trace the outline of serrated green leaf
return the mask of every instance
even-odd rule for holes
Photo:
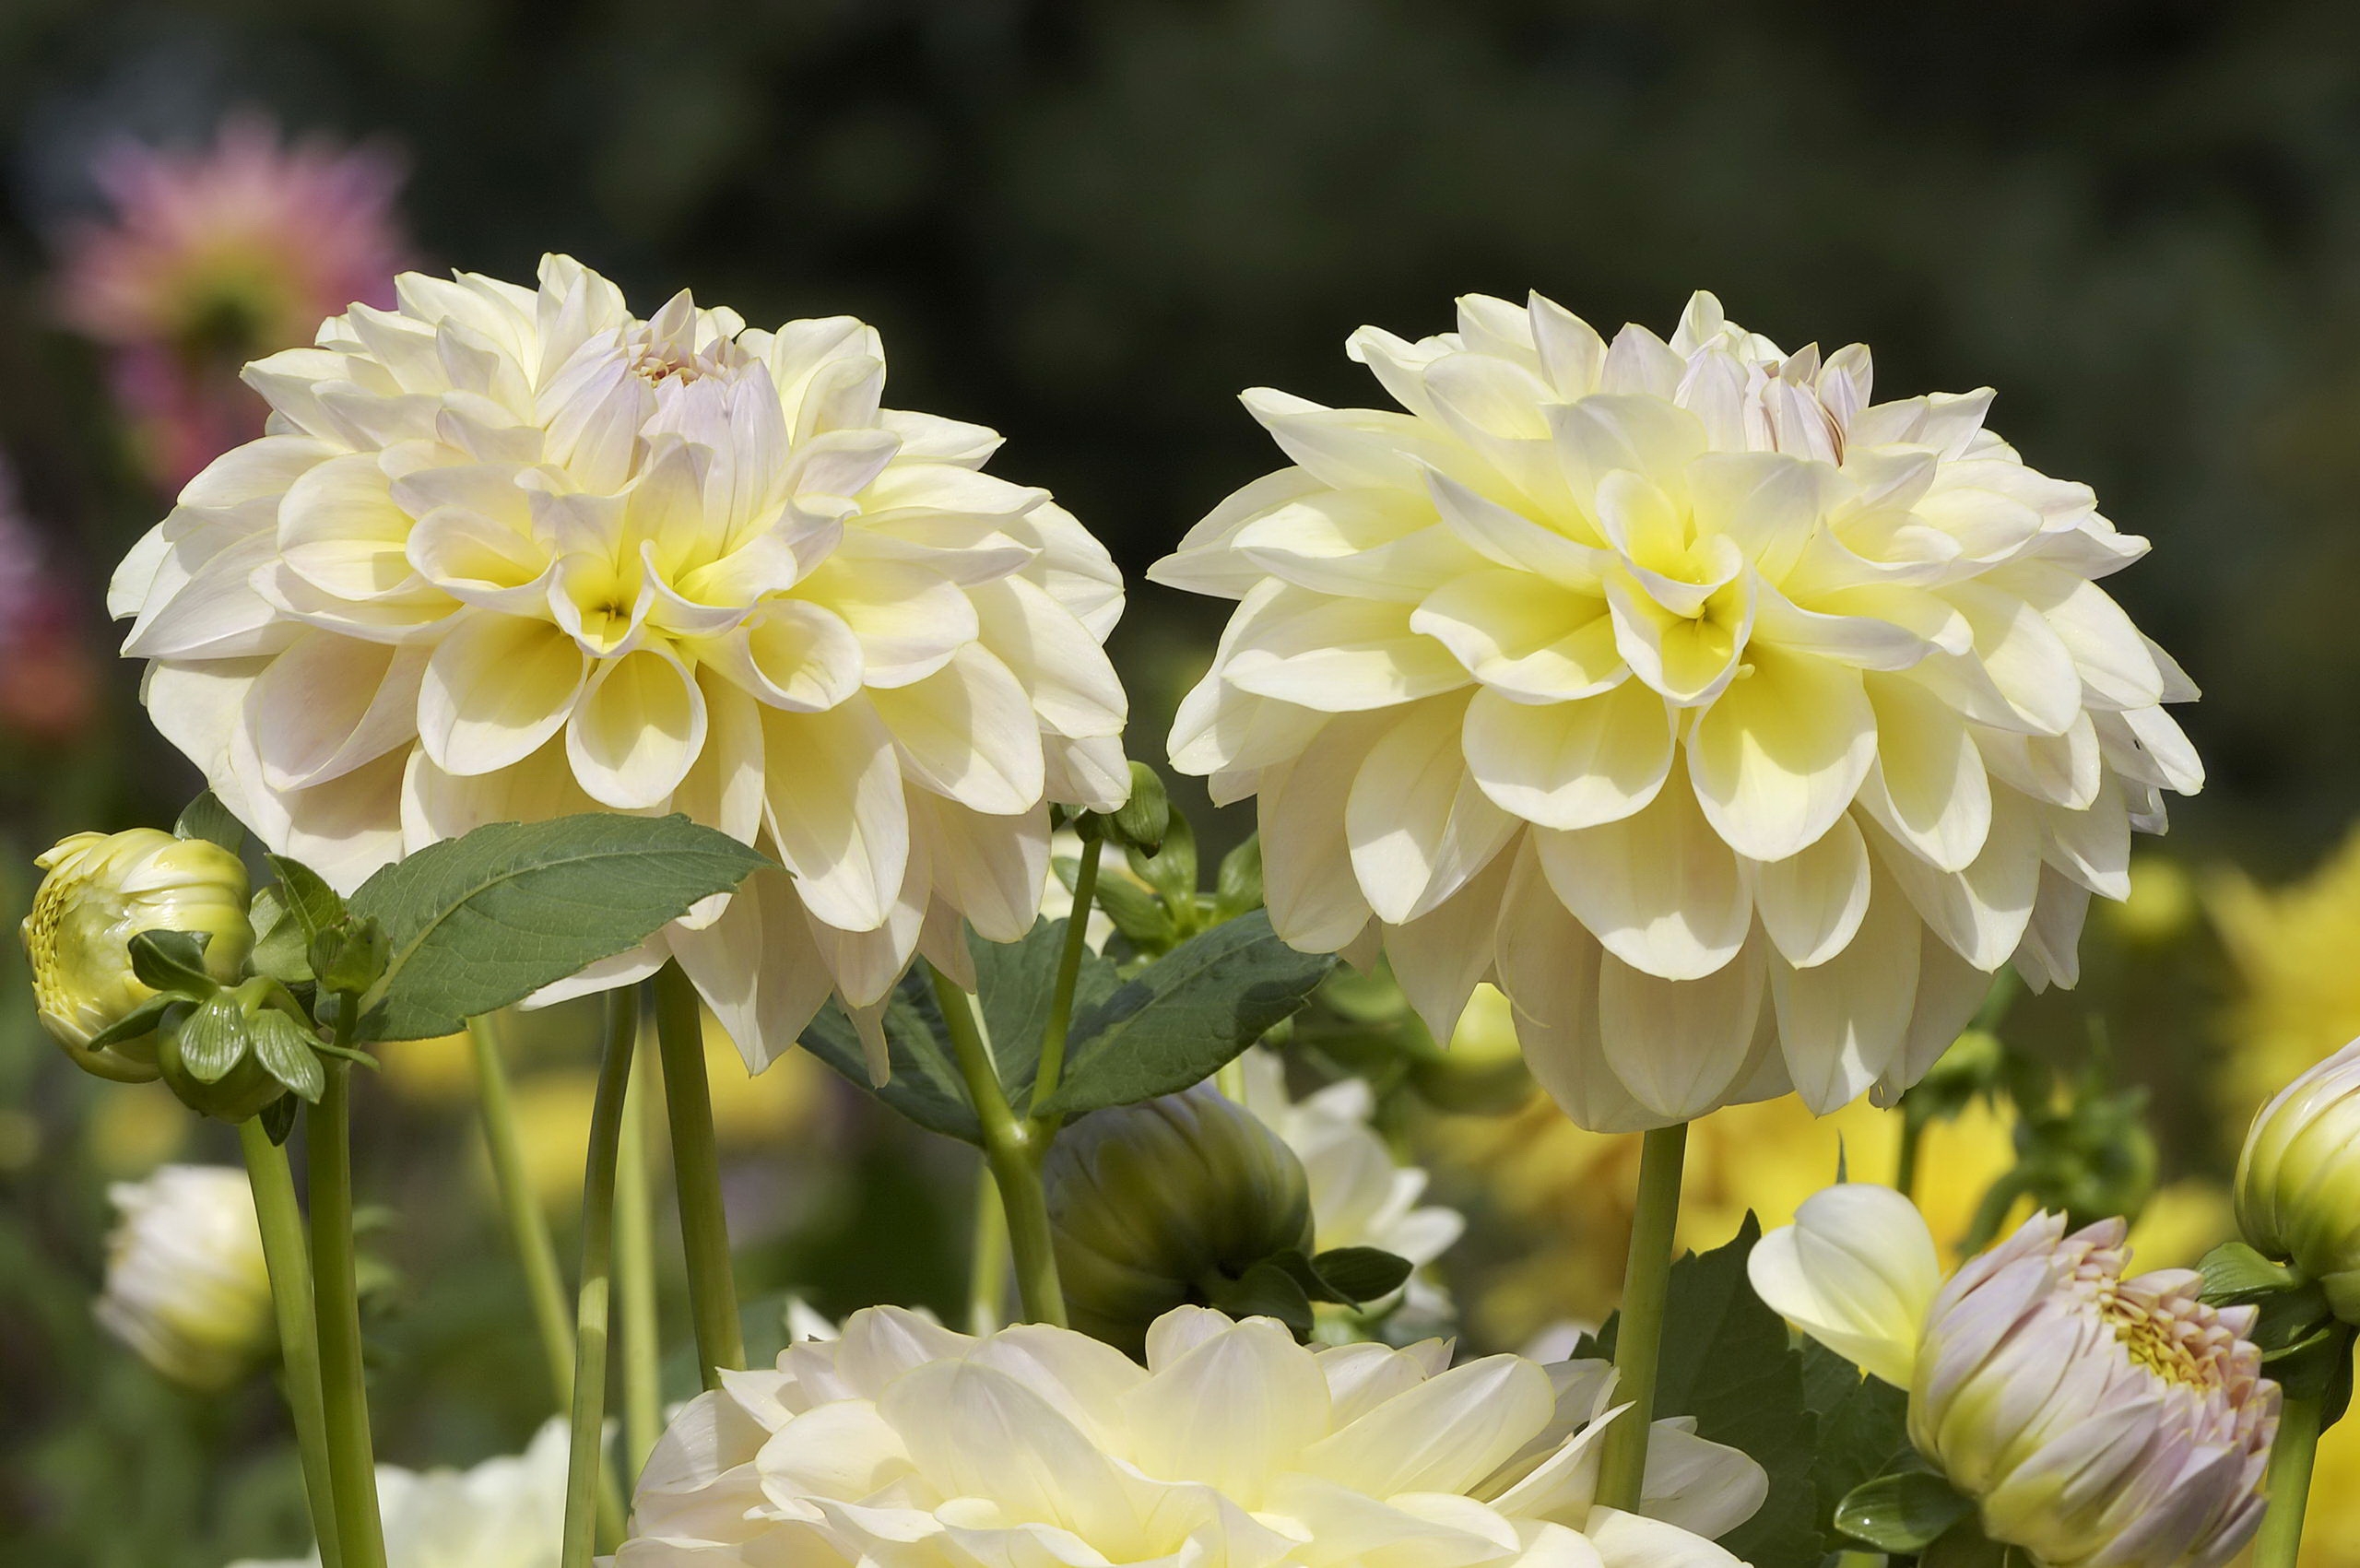
[[[882,1020],[889,1047],[890,1079],[882,1087],[872,1083],[859,1033],[838,1004],[832,1000],[823,1006],[802,1033],[800,1043],[838,1073],[920,1126],[980,1147],[981,1127],[950,1050],[935,999],[924,973],[914,971],[896,987]]]
[[[1409,1260],[1379,1248],[1354,1246],[1322,1251],[1310,1261],[1318,1277],[1341,1303],[1357,1307],[1384,1298],[1401,1287],[1413,1269]]]
[[[307,942],[341,924],[346,916],[346,902],[319,874],[291,857],[273,854],[265,856],[277,877],[281,902],[295,918]]]
[[[1832,1523],[1837,1504],[1858,1486],[1915,1457],[1906,1432],[1906,1393],[1880,1380],[1865,1376],[1848,1361],[1813,1340],[1801,1344],[1806,1405],[1817,1420],[1816,1444],[1811,1468],[1817,1519],[1828,1522],[1822,1542],[1830,1552],[1844,1550],[1847,1544]]]
[[[209,934],[152,928],[134,935],[126,943],[135,975],[153,991],[181,995],[194,1001],[204,1001],[215,994],[218,986],[203,967],[203,953],[209,941]]]
[[[1030,1105],[1042,1037],[1048,1020],[1057,969],[1069,921],[1043,919],[1017,943],[995,943],[972,935],[969,942],[985,1021],[1001,1083],[1009,1103],[1021,1111]],[[1114,963],[1085,947],[1080,951],[1071,1016],[1079,1017],[1111,995],[1120,983]]]
[[[495,823],[428,848],[374,874],[348,902],[351,914],[381,921],[390,942],[386,969],[359,1022],[361,1039],[389,1041],[439,1036],[637,944],[704,898],[732,890],[768,860],[744,843],[677,815],[654,819],[592,813],[528,824]]]
[[[317,1102],[325,1087],[325,1071],[315,1048],[314,1037],[300,1022],[275,1008],[264,1008],[251,1021],[252,1046],[258,1063],[276,1079],[307,1102]]]
[[[218,994],[195,1008],[177,1027],[174,1039],[182,1067],[196,1081],[206,1084],[218,1083],[244,1057],[251,1042],[247,1023],[234,998],[227,994]]]
[[[1943,1478],[1922,1469],[1882,1475],[1862,1483],[1844,1496],[1835,1513],[1835,1527],[1847,1536],[1885,1552],[1919,1552],[1950,1531],[1973,1511],[1973,1502],[1956,1491]]]
[[[1824,1553],[1824,1532],[1811,1469],[1817,1444],[1817,1420],[1806,1404],[1802,1357],[1791,1345],[1785,1324],[1753,1294],[1746,1275],[1746,1259],[1760,1235],[1759,1222],[1749,1213],[1736,1237],[1719,1249],[1682,1257],[1671,1270],[1663,1330],[1655,1416],[1693,1416],[1698,1436],[1740,1449],[1764,1467],[1769,1484],[1764,1502],[1752,1516],[1722,1538],[1720,1544],[1754,1568],[1817,1568]],[[1611,1355],[1619,1322],[1611,1317],[1595,1340],[1600,1353]]]
[[[1274,1025],[1299,1009],[1335,961],[1332,956],[1300,954],[1276,937],[1266,914],[1255,913],[1204,932],[1151,964],[1074,1020],[1065,1079],[1044,1112],[1059,1118],[1176,1091],[1207,1079]]]
[[[235,854],[242,854],[247,834],[243,826],[208,789],[195,796],[182,812],[176,821],[173,831],[179,838],[205,840]]]

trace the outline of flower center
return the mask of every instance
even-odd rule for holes
[[[2164,1382],[2200,1390],[2216,1390],[2230,1384],[2240,1351],[2252,1352],[2212,1308],[2195,1299],[2188,1286],[2176,1284],[2159,1291],[2135,1279],[2109,1282],[2099,1289],[2094,1304],[2132,1362]]]

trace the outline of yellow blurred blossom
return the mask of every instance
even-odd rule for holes
[[[2209,890],[2207,902],[2239,978],[2239,995],[2227,1021],[2235,1051],[2222,1071],[2223,1112],[2236,1126],[2284,1085],[2360,1033],[2360,967],[2352,958],[2360,949],[2360,828],[2306,878],[2278,889],[2264,890],[2238,872],[2224,873]]]
[[[1595,1324],[1611,1311],[1619,1291],[1641,1140],[1636,1136],[1595,1134],[1577,1127],[1538,1092],[1508,1116],[1439,1116],[1430,1128],[1431,1160],[1472,1172],[1509,1220],[1528,1228],[1539,1244],[1502,1269],[1470,1304],[1486,1339],[1518,1344],[1551,1323],[1569,1318]],[[1784,1098],[1717,1111],[1692,1125],[1679,1239],[1682,1247],[1706,1248],[1729,1240],[1751,1207],[1765,1230],[1789,1222],[1798,1205],[1834,1179],[1840,1149],[1855,1179],[1882,1179],[1894,1171],[1901,1116],[1859,1102],[1816,1119],[1798,1099]],[[1989,1183],[2013,1163],[2009,1115],[1976,1102],[1956,1121],[1929,1126],[1921,1142],[1918,1199],[1939,1241],[1954,1250]]]
[[[2346,1418],[2323,1433],[2318,1448],[2298,1568],[2360,1568],[2360,1420]]]
[[[702,1013],[704,1050],[716,1139],[726,1148],[751,1150],[787,1144],[808,1123],[822,1103],[824,1072],[816,1058],[802,1051],[788,1052],[760,1075],[749,1073],[737,1047],[713,1014]]]
[[[472,1102],[476,1090],[472,1049],[468,1035],[464,1031],[443,1036],[395,1043],[379,1049],[383,1080],[399,1097],[423,1106],[441,1106]]]
[[[2130,864],[2130,894],[2124,902],[2097,906],[2106,925],[2129,942],[2158,947],[2185,934],[2201,913],[2196,881],[2180,862],[2160,852],[2134,854]]]
[[[2236,1235],[2236,1224],[2229,1190],[2221,1182],[2208,1177],[2189,1177],[2160,1186],[2152,1194],[2130,1227],[2127,1243],[2140,1270],[2195,1267],[2206,1253]]]
[[[198,1118],[160,1084],[111,1086],[106,1093],[93,1097],[87,1131],[91,1160],[100,1174],[122,1180],[144,1176],[178,1154]]]
[[[580,1204],[588,1131],[596,1096],[596,1072],[587,1067],[538,1074],[515,1083],[512,1098],[528,1184],[545,1207],[567,1213]]]

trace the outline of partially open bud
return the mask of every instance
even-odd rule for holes
[[[202,839],[182,839],[159,830],[136,829],[114,834],[81,833],[67,838],[35,861],[47,874],[21,926],[41,1023],[78,1064],[98,1075],[121,1079],[153,1079],[158,1041],[152,1026],[123,1038],[101,1038],[135,1019],[158,994],[135,974],[129,939],[146,930],[175,930],[205,935],[204,968],[218,983],[236,981],[254,941],[247,913],[248,881],[243,866],[232,852]]]
[[[1304,1169],[1286,1143],[1249,1112],[1204,1083],[1183,1092],[1086,1114],[1061,1134],[1044,1162],[1044,1178],[1058,1268],[1073,1327],[1137,1353],[1151,1323],[1173,1307],[1226,1300],[1248,1273],[1278,1254],[1308,1255],[1313,1245],[1312,1211]]]
[[[165,1166],[143,1182],[116,1184],[109,1194],[121,1217],[108,1242],[108,1266],[103,1293],[94,1308],[100,1322],[168,1379],[202,1393],[224,1389],[253,1370],[273,1342],[274,1327],[267,1273],[251,1188],[244,1172],[224,1166]]]
[[[2344,1322],[2360,1325],[2360,1041],[2355,1041],[2290,1083],[2257,1114],[2240,1158],[2235,1201],[2240,1229],[2257,1251],[2284,1260],[2322,1287],[2330,1307]]]

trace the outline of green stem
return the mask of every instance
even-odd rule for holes
[[[648,1161],[647,1098],[654,1085],[644,1056],[636,1053],[621,1126],[616,1196],[615,1256],[622,1354],[624,1478],[633,1484],[661,1432],[660,1337]]]
[[[2267,1508],[2251,1552],[2252,1568],[2295,1568],[2299,1557],[2306,1512],[2322,1417],[2320,1395],[2285,1396],[2266,1476]]]
[[[562,1538],[562,1568],[589,1568],[596,1545],[608,1362],[608,1341],[616,1177],[637,1020],[637,994],[628,988],[608,993],[608,1025],[585,1158],[568,1476]]]
[[[977,1171],[969,1292],[969,1333],[981,1337],[1001,1328],[1009,1261],[1009,1230],[996,1181],[987,1166]]]
[[[667,963],[652,982],[692,1318],[703,1388],[718,1388],[720,1370],[742,1370],[745,1359],[705,1067],[700,1002],[692,985],[677,963]]]
[[[1038,1161],[1047,1141],[1043,1127],[1016,1116],[1008,1103],[974,998],[935,970],[931,980],[961,1072],[977,1112],[987,1164],[1002,1200],[1014,1260],[1020,1300],[1026,1320],[1068,1326]]]
[[[573,1353],[572,1318],[558,1256],[546,1216],[531,1185],[507,1073],[490,1014],[468,1022],[483,1134],[499,1198],[524,1277],[558,1409],[564,1409],[571,1400]]]
[[[1610,1428],[1604,1440],[1598,1498],[1605,1505],[1635,1514],[1643,1496],[1647,1445],[1653,1419],[1658,1357],[1673,1251],[1687,1131],[1685,1123],[1645,1133],[1636,1208],[1627,1257],[1615,1352],[1616,1397],[1629,1406]]]
[[[341,1568],[384,1568],[385,1559],[375,1479],[355,1267],[349,1144],[351,1066],[338,1057],[324,1058],[326,1084],[319,1102],[307,1113],[307,1146],[311,1246],[314,1270],[314,1300],[325,1426]],[[337,1043],[348,1045],[354,998],[345,996],[338,1012]]]
[[[272,1292],[288,1399],[296,1433],[309,1510],[324,1568],[338,1568],[336,1517],[307,1243],[287,1152],[272,1141],[258,1117],[239,1124],[240,1139],[253,1191]]]
[[[1902,1125],[1894,1185],[1903,1196],[1914,1198],[1919,1159],[1923,1124],[1906,1100],[1894,1113],[1901,1117]]]
[[[1042,1109],[1055,1094],[1061,1076],[1081,956],[1086,947],[1089,918],[1094,899],[1103,845],[1103,836],[1092,836],[1084,841],[1077,872],[1072,902],[1053,986],[1049,1014],[1044,1028],[1031,1102],[1032,1116],[1037,1121]]]

